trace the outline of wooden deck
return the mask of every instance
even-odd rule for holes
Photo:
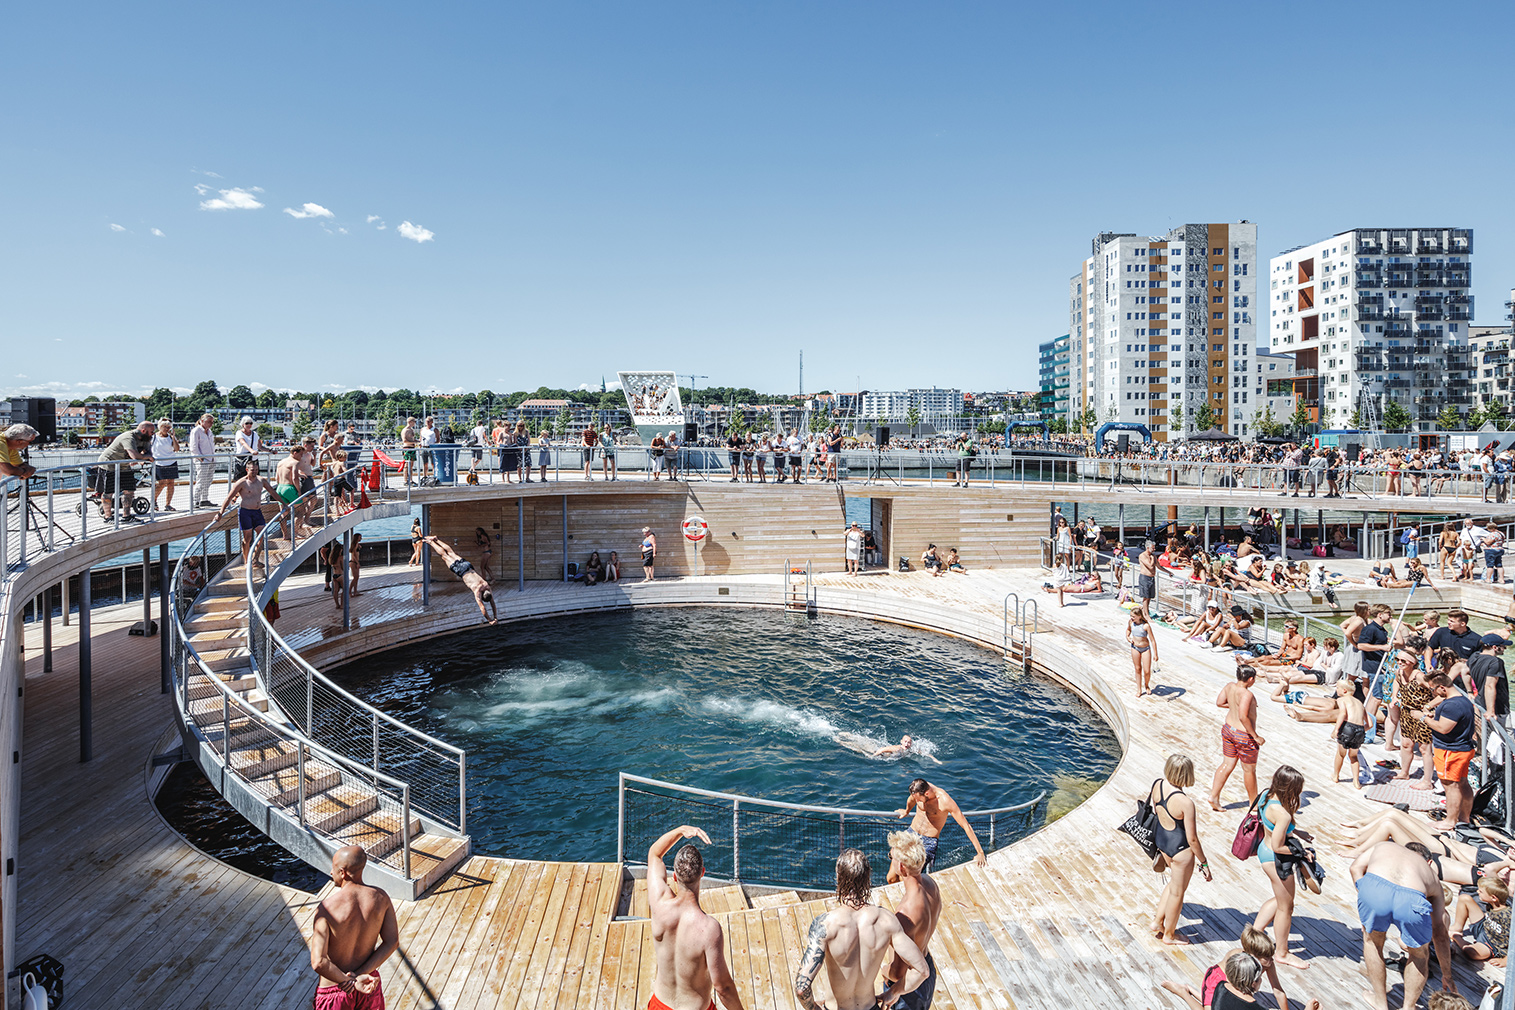
[[[1231,945],[1269,893],[1259,866],[1231,859],[1228,846],[1243,800],[1239,772],[1226,792],[1227,815],[1202,814],[1201,829],[1216,880],[1191,884],[1182,930],[1196,945],[1166,949],[1145,931],[1162,884],[1130,841],[1113,830],[1174,749],[1194,755],[1202,791],[1219,758],[1216,689],[1232,677],[1231,660],[1182,646],[1172,631],[1158,630],[1161,695],[1131,699],[1123,613],[1109,600],[1058,609],[1033,573],[975,572],[937,579],[921,573],[818,578],[823,609],[828,589],[974,611],[997,621],[1005,592],[1035,593],[1043,603],[1042,638],[1100,673],[1124,701],[1130,737],[1126,755],[1109,783],[1084,804],[1034,836],[990,856],[987,867],[956,867],[937,874],[947,904],[933,948],[940,970],[937,1007],[1182,1006],[1157,986],[1164,978],[1192,982]],[[95,612],[95,761],[77,763],[76,682],[69,629],[56,628],[55,672],[41,675],[40,636],[29,626],[20,883],[17,960],[45,951],[66,963],[70,1007],[271,1008],[304,1004],[314,985],[303,941],[315,898],[247,876],[195,851],[162,823],[144,789],[148,760],[171,717],[169,703],[158,691],[158,642],[125,636],[138,609],[131,606]],[[623,901],[632,915],[643,911],[614,864],[524,862],[475,856],[423,899],[400,907],[401,951],[384,969],[390,1007],[505,1008],[641,1008],[651,994],[652,950],[646,921],[613,919]],[[723,922],[733,974],[748,1007],[795,1007],[790,983],[809,921],[824,904],[782,894],[752,901],[728,888],[707,894],[707,904]],[[1361,1003],[1360,938],[1346,862],[1329,854],[1323,895],[1299,897],[1291,948],[1311,962],[1310,971],[1281,970],[1292,998],[1317,997],[1330,1007]],[[1305,772],[1308,803],[1299,817],[1327,854],[1344,835],[1338,822],[1366,816],[1379,807],[1329,779],[1332,750],[1324,726],[1299,726],[1262,698],[1263,777],[1284,757]],[[415,607],[414,569],[365,573],[371,591],[353,601],[361,622]],[[309,626],[311,640],[331,634],[334,609],[315,587],[291,582],[280,631]],[[432,611],[466,613],[473,603],[444,584],[435,586]],[[532,585],[526,595],[557,599],[564,607],[592,588]],[[1459,960],[1457,983],[1476,1002],[1485,978]],[[897,897],[896,888],[876,892],[886,906]]]

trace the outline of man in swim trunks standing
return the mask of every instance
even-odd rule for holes
[[[886,952],[892,948],[909,969],[903,986],[914,988],[930,971],[920,950],[891,912],[871,902],[871,871],[866,855],[857,849],[845,849],[838,858],[836,872],[838,908],[821,914],[812,921],[795,982],[795,996],[803,1010],[819,1010],[813,991],[814,977],[824,961],[835,1010],[871,1010],[880,1004],[874,986]]]
[[[260,475],[258,462],[255,456],[246,461],[246,473],[231,486],[225,499],[216,515],[215,520],[222,518],[235,501],[238,505],[238,523],[241,536],[243,565],[247,565],[252,544],[266,523],[260,508],[264,489],[272,496],[277,497],[275,486]],[[254,562],[256,567],[262,567],[260,563]]]
[[[1447,819],[1453,825],[1471,820],[1472,791],[1468,783],[1468,771],[1475,753],[1474,738],[1477,719],[1473,703],[1466,695],[1455,689],[1447,675],[1439,673],[1425,679],[1433,694],[1433,701],[1420,711],[1421,720],[1431,729],[1435,770],[1445,789],[1445,803]]]
[[[417,448],[419,441],[419,437],[415,427],[416,417],[407,417],[400,439],[402,447],[402,477],[406,485],[410,485],[412,481]]]
[[[391,901],[382,889],[363,884],[362,875],[367,856],[359,845],[337,849],[332,858],[332,878],[336,889],[319,904],[314,918],[312,934],[308,943],[312,967],[322,980],[314,996],[314,1010],[383,1010],[385,1004],[378,968],[398,947],[397,921]]]
[[[1388,927],[1397,925],[1408,959],[1404,972],[1403,1007],[1416,1007],[1429,976],[1428,946],[1434,941],[1444,992],[1457,993],[1450,962],[1450,942],[1442,883],[1428,861],[1421,855],[1389,840],[1368,847],[1356,857],[1350,869],[1358,892],[1357,904],[1363,932],[1364,969],[1371,986],[1372,1005],[1379,1010],[1388,1010],[1386,968],[1383,952]]]
[[[692,844],[681,847],[674,861],[674,875],[681,888],[676,894],[669,885],[663,857],[679,840],[697,838],[709,845],[709,836],[699,828],[683,825],[665,833],[648,850],[647,892],[655,955],[656,968],[648,1010],[712,1010],[716,1005],[712,991],[719,995],[723,1007],[742,1010],[743,1006],[724,955],[723,936],[720,924],[701,909],[698,899],[704,868],[701,852]]]
[[[1156,564],[1155,543],[1149,539],[1144,542],[1144,548],[1138,559],[1137,597],[1144,607],[1148,607],[1157,594],[1156,587]]]
[[[908,972],[902,959],[895,958],[885,970],[884,978],[890,987],[878,999],[885,1006],[893,996],[900,996],[894,1006],[903,1010],[926,1010],[931,1006],[938,972],[928,946],[940,917],[942,900],[939,888],[921,869],[925,861],[925,850],[921,839],[912,832],[891,832],[887,837],[891,860],[889,878],[903,881],[905,893],[894,909],[901,927],[920,950],[927,963],[927,973],[917,986],[910,988],[914,973]]]
[[[949,815],[961,826],[976,850],[975,863],[984,865],[986,858],[974,831],[951,796],[944,790],[931,784],[923,778],[917,778],[910,784],[906,807],[895,811],[895,816],[904,817],[919,804],[909,828],[922,838],[926,853],[923,869],[928,872],[933,869],[941,832]],[[891,875],[887,882],[894,883],[896,879]]]
[[[493,625],[497,623],[497,608],[489,582],[476,572],[471,564],[437,536],[431,535],[422,540],[432,548],[455,575],[459,577],[470,590],[483,617],[488,624]],[[490,609],[486,610],[486,602]]]
[[[1256,730],[1257,702],[1251,690],[1256,678],[1256,669],[1248,664],[1237,668],[1236,681],[1223,687],[1217,698],[1216,706],[1228,709],[1221,731],[1223,750],[1223,760],[1215,773],[1209,798],[1212,809],[1221,811],[1220,794],[1239,761],[1243,769],[1245,787],[1250,801],[1255,800],[1258,794],[1256,768],[1260,747],[1266,742]]]

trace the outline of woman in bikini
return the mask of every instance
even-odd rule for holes
[[[1150,692],[1153,667],[1158,658],[1155,636],[1152,632],[1152,627],[1144,610],[1139,605],[1131,614],[1128,624],[1126,636],[1130,645],[1138,698]]]
[[[1186,890],[1196,866],[1208,883],[1212,876],[1197,829],[1197,805],[1183,790],[1195,782],[1194,763],[1187,754],[1176,753],[1168,756],[1164,769],[1164,779],[1155,780],[1147,797],[1158,820],[1153,837],[1159,851],[1152,866],[1155,872],[1172,871],[1172,875],[1162,890],[1151,930],[1164,944],[1181,945],[1191,942],[1175,934]]]
[[[1290,765],[1281,765],[1274,773],[1268,790],[1264,793],[1257,813],[1264,833],[1257,851],[1257,856],[1272,889],[1272,895],[1262,906],[1253,923],[1255,928],[1264,931],[1271,922],[1278,951],[1276,963],[1297,968],[1308,968],[1309,964],[1291,953],[1288,946],[1297,883],[1300,877],[1310,875],[1302,869],[1283,880],[1278,874],[1277,856],[1291,854],[1287,841],[1292,834],[1304,841],[1312,841],[1312,836],[1297,828],[1296,820],[1304,785],[1303,775]]]

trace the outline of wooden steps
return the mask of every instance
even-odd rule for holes
[[[793,891],[785,891],[757,896],[750,899],[750,904],[753,909],[767,909],[798,905],[802,903],[797,892]]]
[[[701,888],[700,907],[710,915],[747,910],[750,906],[741,885],[710,883]],[[641,919],[647,918],[649,914],[646,878],[638,876],[623,880],[618,908],[620,915]],[[669,873],[669,883],[675,894],[679,893],[681,886]]]

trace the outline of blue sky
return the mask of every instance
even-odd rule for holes
[[[0,260],[1,391],[71,395],[217,380],[293,388],[517,389],[594,383],[622,368],[673,368],[709,383],[793,392],[803,348],[806,390],[941,384],[977,389],[1034,387],[1036,343],[1066,331],[1066,284],[1099,229],[1155,233],[1185,221],[1256,220],[1262,256],[1354,226],[1472,226],[1478,322],[1500,322],[1515,275],[1510,40],[1515,4],[1330,4],[690,3],[378,4],[14,4],[0,43],[0,181],[8,198]]]

